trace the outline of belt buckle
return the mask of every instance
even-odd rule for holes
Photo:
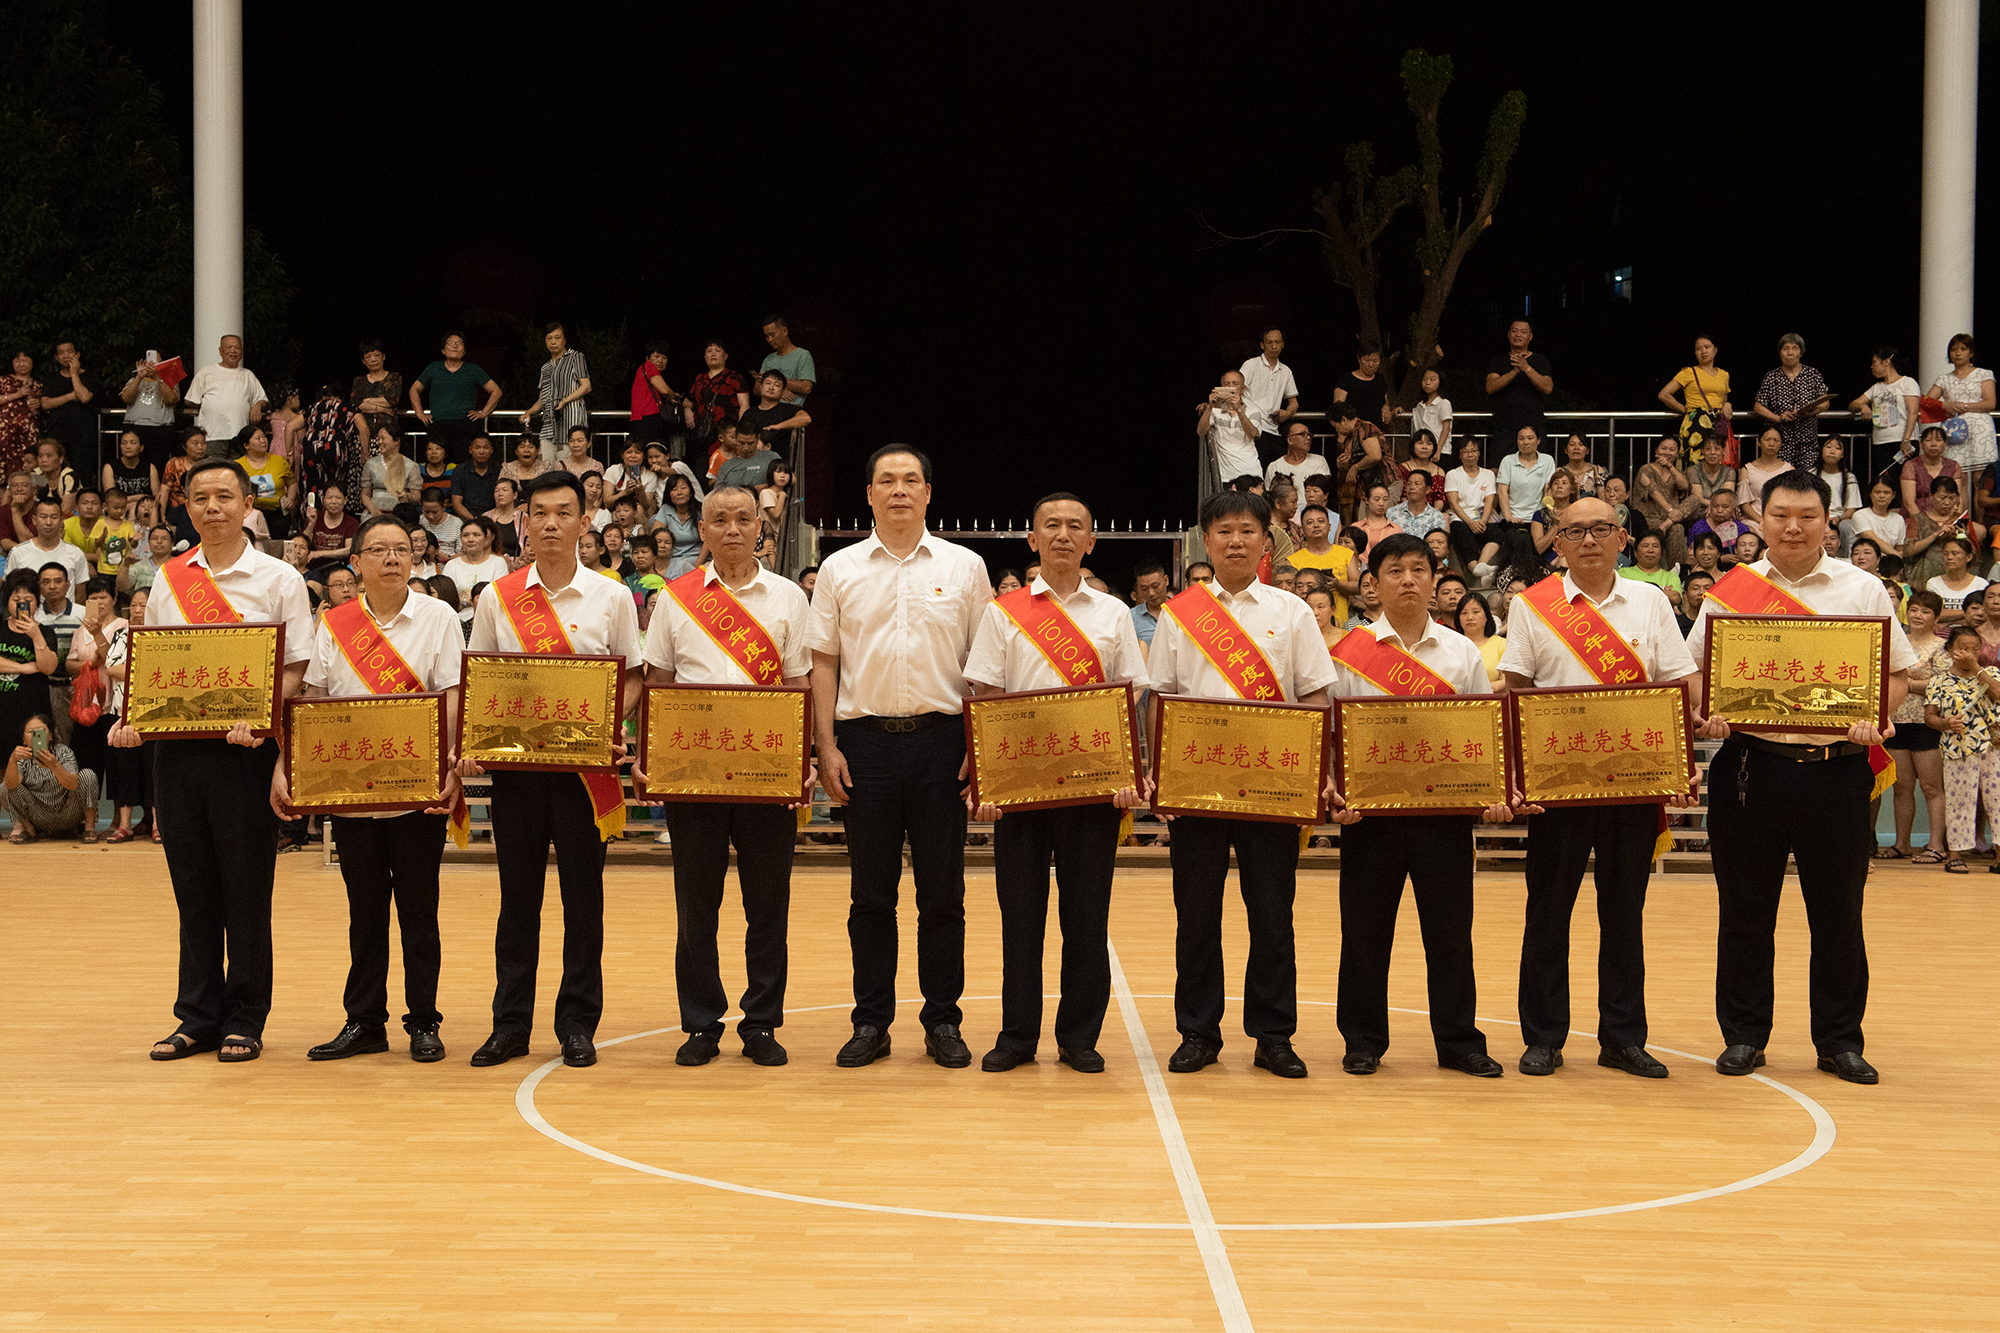
[[[882,719],[882,727],[886,732],[895,733],[912,733],[917,729],[915,717],[886,717]]]

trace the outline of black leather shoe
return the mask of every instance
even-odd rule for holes
[[[1642,1046],[1629,1046],[1621,1049],[1601,1048],[1597,1063],[1601,1066],[1619,1069],[1636,1076],[1654,1079],[1665,1079],[1670,1075],[1666,1067],[1648,1054]]]
[[[446,1054],[446,1049],[440,1038],[438,1024],[409,1026],[411,1060],[416,1062],[429,1063],[442,1060]]]
[[[1729,1046],[1716,1058],[1715,1067],[1719,1073],[1732,1076],[1748,1075],[1756,1068],[1766,1066],[1765,1053],[1747,1044],[1734,1044]]]
[[[525,1036],[512,1036],[496,1032],[470,1056],[470,1064],[475,1067],[485,1067],[496,1066],[529,1053],[529,1042]]]
[[[785,1065],[788,1061],[788,1053],[776,1039],[773,1030],[766,1028],[747,1028],[739,1031],[746,1056],[759,1066],[772,1067]]]
[[[334,1039],[308,1050],[308,1059],[316,1061],[337,1060],[365,1054],[385,1052],[389,1049],[385,1030],[349,1021]]]
[[[889,1034],[883,1030],[867,1024],[855,1025],[853,1037],[839,1051],[836,1058],[837,1067],[856,1068],[865,1066],[890,1054],[891,1047]]]
[[[1266,1069],[1280,1077],[1295,1079],[1307,1077],[1308,1071],[1302,1059],[1298,1057],[1289,1041],[1260,1042],[1257,1046],[1253,1062],[1255,1067]]]
[[[1103,1073],[1106,1064],[1101,1055],[1094,1049],[1073,1049],[1058,1047],[1058,1061],[1069,1065],[1078,1072],[1089,1074]]]
[[[1879,1083],[1879,1072],[1856,1051],[1844,1051],[1830,1057],[1820,1056],[1817,1063],[1818,1070],[1833,1073],[1843,1080],[1857,1084],[1872,1085]]]
[[[675,1056],[675,1063],[680,1066],[689,1067],[706,1065],[719,1054],[719,1042],[716,1035],[705,1031],[691,1034],[678,1049]]]
[[[925,1054],[930,1057],[941,1067],[954,1069],[969,1067],[971,1060],[970,1049],[962,1039],[958,1026],[951,1024],[941,1024],[926,1033]]]
[[[1544,1076],[1551,1075],[1564,1064],[1562,1052],[1556,1048],[1545,1046],[1530,1046],[1524,1052],[1517,1066],[1521,1074],[1531,1076]]]
[[[1218,1061],[1219,1050],[1191,1036],[1185,1038],[1169,1059],[1168,1070],[1174,1073],[1188,1073],[1195,1072]]]
[[[598,1060],[594,1044],[590,1038],[581,1034],[572,1034],[561,1039],[562,1062],[568,1067],[586,1067],[594,1065]]]
[[[1485,1053],[1474,1052],[1463,1055],[1451,1061],[1440,1061],[1440,1066],[1473,1076],[1483,1078],[1502,1078],[1504,1073],[1503,1067],[1495,1060]]]
[[[1374,1074],[1379,1069],[1380,1061],[1379,1057],[1362,1051],[1350,1051],[1344,1054],[1342,1061],[1342,1069],[1346,1074],[1365,1076]]]
[[[981,1067],[983,1072],[1005,1072],[1036,1059],[1036,1051],[1000,1044],[981,1058]]]

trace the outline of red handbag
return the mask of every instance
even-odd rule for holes
[[[105,691],[105,679],[95,663],[87,666],[73,678],[69,715],[73,722],[84,727],[94,726],[101,716]]]

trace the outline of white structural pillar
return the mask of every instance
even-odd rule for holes
[[[1979,0],[1928,0],[1925,14],[1922,152],[1919,348],[1908,364],[1921,385],[1927,385],[1948,366],[1947,343],[1956,332],[1973,332],[1979,35]]]
[[[194,329],[196,344],[185,358],[189,371],[212,362],[222,336],[243,333],[243,197],[242,0],[193,0]]]

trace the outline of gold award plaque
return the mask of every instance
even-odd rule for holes
[[[195,627],[140,627],[132,630],[125,720],[145,738],[224,737],[237,722],[247,722],[256,733],[269,736],[278,730],[283,625],[275,623],[244,623]]]
[[[1708,621],[1705,681],[1707,715],[1724,718],[1733,728],[1754,731],[1846,733],[1856,723],[1885,724],[1887,711],[1884,684],[1887,655],[1886,621],[1872,617],[1844,619],[1785,616],[1717,615]]]
[[[975,696],[966,702],[967,728],[975,806],[989,803],[1004,809],[1026,809],[1106,802],[1121,789],[1138,787],[1131,688],[1124,683],[1064,690]]]
[[[1316,823],[1320,816],[1331,711],[1321,707],[1243,703],[1221,700],[1156,695],[1154,809],[1300,823]]]
[[[467,653],[463,660],[460,755],[485,767],[616,772],[616,745],[621,725],[620,688],[625,667],[622,658]]]
[[[801,802],[809,726],[809,693],[801,688],[706,687],[672,686],[648,688],[645,700],[643,746],[646,798],[778,803]]]
[[[1366,812],[1420,814],[1474,813],[1507,800],[1505,709],[1500,698],[1491,696],[1413,698],[1372,696],[1337,699],[1340,795],[1349,807]]]
[[[395,695],[293,699],[287,705],[287,772],[294,809],[303,814],[428,809],[442,801],[444,705],[443,694],[399,694]]]
[[[1514,709],[1522,793],[1528,802],[1542,804],[1636,803],[1681,795],[1687,791],[1691,770],[1685,685],[1677,683],[1657,686],[1514,692],[1509,698]]]

